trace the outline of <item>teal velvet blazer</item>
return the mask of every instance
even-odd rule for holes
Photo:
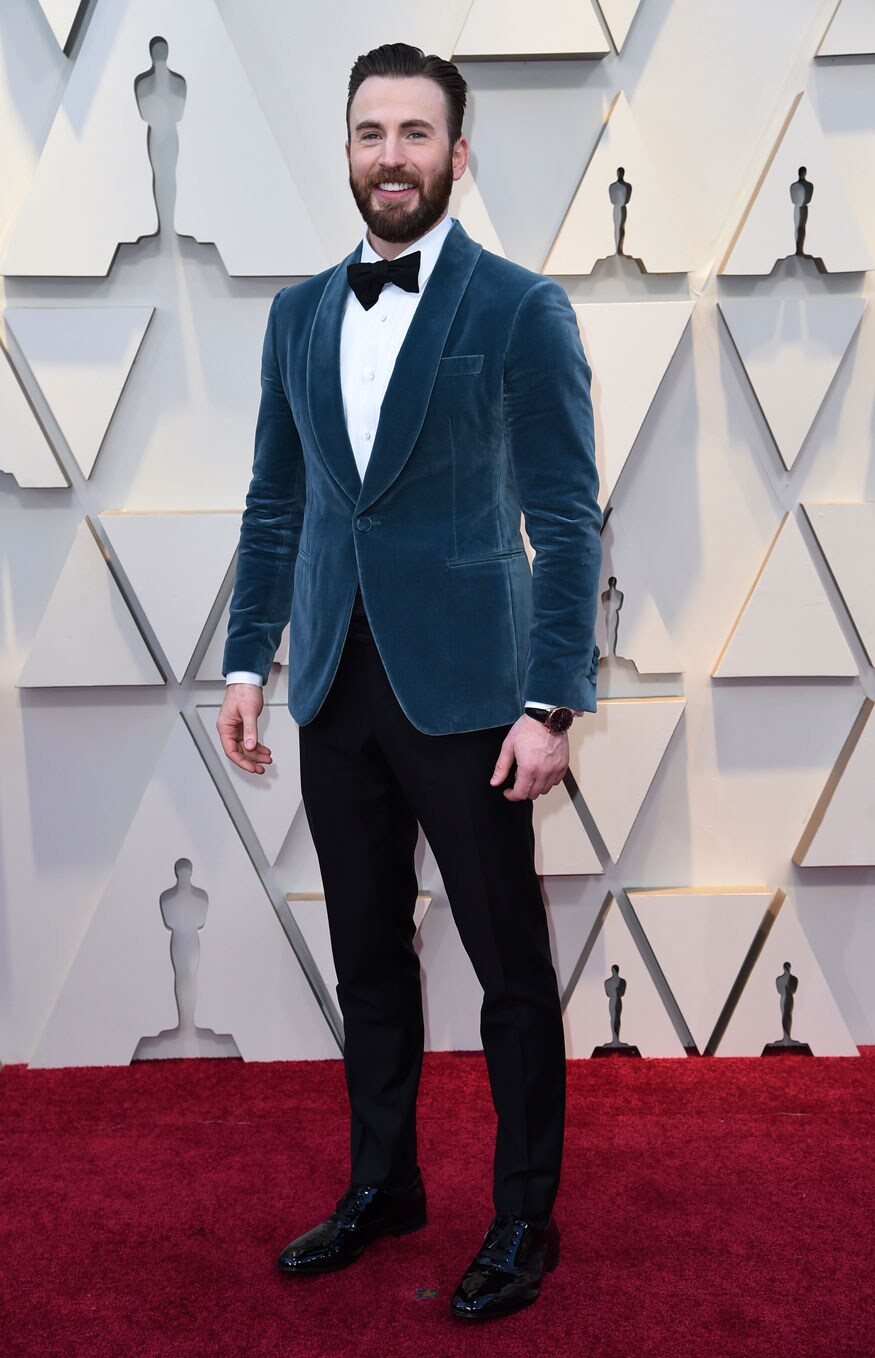
[[[264,343],[253,471],[243,518],[223,669],[267,673],[287,621],[290,628],[289,709],[300,725],[316,716],[336,673],[358,584],[390,684],[409,719],[426,734],[444,734],[514,723],[527,699],[595,712],[599,653],[594,638],[601,556],[601,525],[588,365],[571,305],[560,285],[485,251],[456,221],[449,232],[400,351],[386,394],[365,478],[361,481],[345,426],[339,360],[341,322],[348,293],[347,264],[359,259],[361,246],[335,269],[279,291],[271,305]],[[520,533],[521,510],[536,557],[531,571]]]

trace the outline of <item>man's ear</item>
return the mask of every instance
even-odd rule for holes
[[[452,155],[453,178],[456,182],[461,178],[467,168],[469,155],[469,144],[464,137],[459,137],[454,145]]]
[[[350,156],[350,144],[347,140],[344,145],[345,145],[345,150],[347,161],[349,164]]]

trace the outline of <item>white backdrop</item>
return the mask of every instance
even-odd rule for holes
[[[488,224],[469,200],[463,220],[494,231],[508,257],[540,270],[551,251],[616,95],[623,91],[690,262],[689,272],[647,273],[616,257],[562,278],[588,338],[596,304],[694,303],[689,323],[658,361],[646,322],[629,323],[599,369],[594,328],[591,349],[605,445],[624,400],[645,399],[642,424],[611,492],[612,534],[629,545],[617,578],[629,610],[648,596],[679,662],[674,672],[644,675],[618,656],[601,666],[600,712],[577,723],[576,796],[549,808],[540,846],[572,1053],[583,1056],[610,1037],[603,983],[615,960],[628,980],[623,1036],[658,1056],[706,1043],[722,1013],[717,1051],[758,1051],[781,1033],[775,981],[786,955],[800,979],[793,1033],[818,1053],[875,1041],[875,812],[864,800],[875,779],[872,737],[864,735],[824,867],[796,864],[795,854],[865,700],[875,699],[875,678],[850,585],[837,586],[801,505],[875,500],[872,307],[833,356],[834,375],[794,462],[770,433],[806,392],[819,356],[792,336],[757,370],[755,343],[747,366],[776,404],[766,421],[717,303],[789,302],[871,298],[873,273],[792,260],[756,276],[719,273],[799,93],[806,93],[825,143],[811,211],[851,218],[874,255],[875,56],[815,58],[836,0],[642,0],[619,54],[605,35],[601,59],[468,61],[473,172]],[[183,108],[178,88],[146,115],[180,114],[177,161],[166,115],[152,141],[160,193],[190,191],[183,138],[210,132],[210,94],[231,92],[219,125],[228,152],[198,240],[163,230],[120,246],[107,276],[64,276],[65,244],[82,223],[105,224],[104,185],[73,173],[37,187],[56,115],[107,0],[92,0],[65,56],[37,0],[6,0],[0,11],[0,256],[15,244],[18,273],[1,278],[3,341],[19,377],[0,385],[0,893],[0,1058],[53,1064],[129,1060],[137,1040],[174,1026],[173,975],[158,899],[185,855],[210,902],[200,940],[197,1024],[233,1038],[243,1056],[327,1055],[338,1050],[316,864],[293,786],[294,731],[286,729],[283,787],[246,806],[216,757],[209,731],[221,693],[209,647],[231,582],[210,514],[240,509],[249,475],[262,333],[270,298],[290,275],[229,274],[211,231],[228,205],[252,202],[232,130],[243,125],[240,65],[257,99],[245,136],[272,139],[327,260],[342,258],[361,233],[346,181],[342,142],[346,76],[357,52],[399,38],[450,56],[469,9],[469,0],[302,4],[209,0],[224,28],[209,48],[168,31],[170,69],[189,79]],[[423,845],[420,857],[429,1041],[434,1046],[475,1046],[477,991],[452,932],[438,876]],[[805,550],[807,586],[796,567],[767,591],[749,653],[772,650],[763,674],[746,659],[736,679],[710,677],[786,513]],[[126,342],[51,350],[58,327],[16,325],[17,311],[136,307]],[[816,666],[786,655],[795,622],[825,604],[846,663]],[[166,683],[118,678],[120,622],[129,608]],[[108,204],[151,175],[140,116]],[[57,485],[23,486],[7,469],[46,458],[37,419],[51,442]],[[134,70],[99,68],[95,90],[126,89],[151,63],[147,44]],[[246,956],[234,903],[222,904],[230,854],[240,914],[258,912]],[[71,680],[68,666],[92,626],[97,673]],[[159,515],[189,510],[190,540],[172,548]],[[75,543],[60,619],[40,627]],[[201,817],[174,843],[168,827],[195,799]],[[857,541],[860,579],[873,567],[872,531]],[[112,511],[137,512],[124,543]],[[266,1048],[283,1009],[286,1046]],[[284,673],[276,669],[269,701],[283,703]],[[81,105],[71,124],[83,145],[88,121]],[[137,581],[154,561],[155,598]],[[188,1049],[214,1050],[211,1034],[198,1034]],[[20,262],[52,248],[53,266]]]

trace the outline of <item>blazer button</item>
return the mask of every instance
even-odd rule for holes
[[[367,516],[357,518],[356,525],[357,529],[362,532],[366,532],[370,530],[372,526],[372,519]]]

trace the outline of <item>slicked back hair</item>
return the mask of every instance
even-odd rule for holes
[[[461,135],[467,97],[467,84],[456,65],[433,54],[428,56],[419,48],[403,43],[383,44],[358,57],[350,71],[346,117],[348,134],[350,107],[355,95],[363,81],[372,76],[398,78],[423,76],[436,82],[444,92],[447,114],[450,146],[454,146]]]

